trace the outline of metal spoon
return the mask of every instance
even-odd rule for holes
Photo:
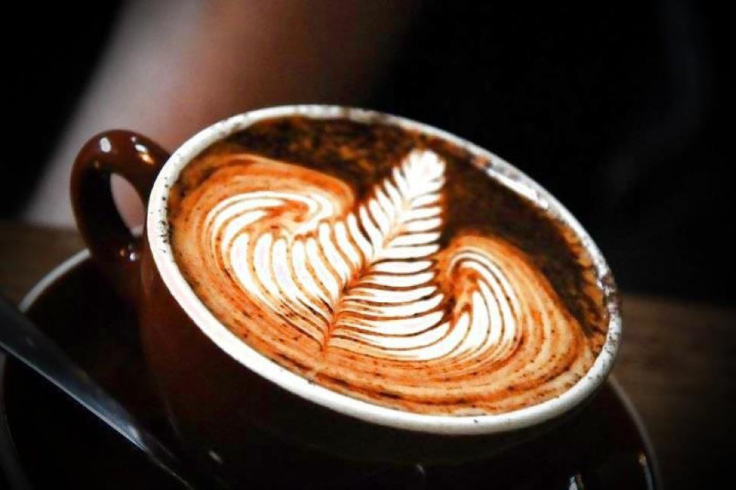
[[[183,487],[192,490],[196,487],[190,482],[196,481],[190,473],[184,471],[182,463],[154,436],[138,423],[128,411],[107,393],[84,371],[65,355],[59,347],[4,297],[0,296],[0,348],[45,378],[104,422],[111,428],[126,439],[145,455],[151,462],[179,482]]]

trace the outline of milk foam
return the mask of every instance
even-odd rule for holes
[[[304,167],[248,155],[230,157],[243,165],[231,175],[238,192],[218,200],[216,188],[200,188],[201,226],[191,225],[203,266],[196,274],[206,281],[227,278],[241,291],[228,293],[230,303],[223,308],[241,305],[245,320],[239,326],[271,346],[273,356],[302,367],[303,374],[337,386],[353,395],[386,404],[402,398],[413,411],[493,413],[531,404],[535,400],[561,393],[583,375],[594,359],[577,321],[568,313],[545,278],[522,251],[498,237],[470,232],[454,235],[442,250],[439,243],[447,217],[444,207],[445,160],[430,150],[414,150],[359,203],[351,190],[339,180]],[[217,300],[209,303],[217,315]],[[312,344],[305,352],[305,338]],[[200,217],[192,210],[195,224]]]

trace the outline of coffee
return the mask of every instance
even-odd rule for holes
[[[186,166],[169,192],[169,233],[175,260],[190,286],[215,317],[248,345],[280,365],[328,389],[375,404],[416,413],[460,416],[501,413],[535,405],[564,393],[588,371],[606,340],[608,316],[590,257],[567,228],[538,205],[490,175],[487,169],[494,164],[443,138],[375,121],[369,124],[342,119],[287,117],[258,122],[209,147]]]

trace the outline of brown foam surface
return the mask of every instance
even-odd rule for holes
[[[334,120],[292,118],[261,122],[210,148],[189,165],[169,193],[171,241],[178,265],[199,297],[218,319],[251,346],[278,363],[333,390],[382,405],[420,413],[464,415],[504,412],[529,406],[559,395],[586,373],[605,340],[607,316],[589,258],[560,224],[523,198],[484,174],[481,163],[462,149],[443,141],[391,127]]]

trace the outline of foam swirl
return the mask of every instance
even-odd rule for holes
[[[444,211],[445,162],[432,151],[415,150],[359,203],[345,182],[303,167],[249,155],[230,156],[204,182],[185,197],[187,222],[173,237],[179,265],[203,301],[228,326],[265,355],[333,389],[382,404],[425,413],[496,413],[524,407],[560,394],[582,376],[593,362],[593,353],[577,321],[567,311],[544,276],[522,251],[498,237],[470,232],[451,237],[447,246],[440,248]]]

